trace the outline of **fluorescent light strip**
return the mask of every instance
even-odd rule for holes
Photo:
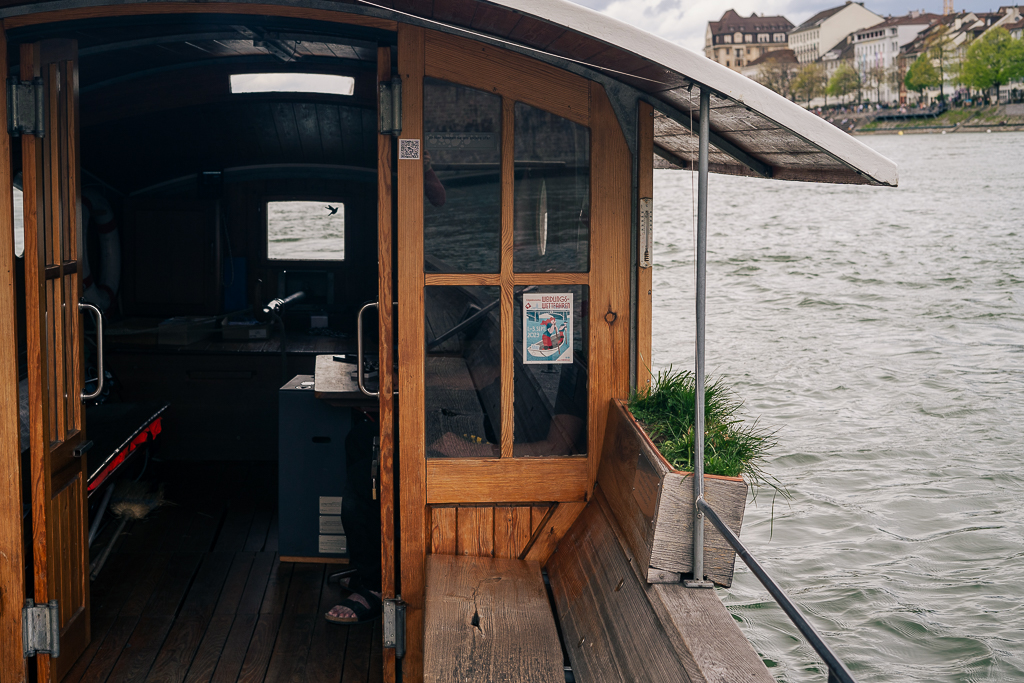
[[[250,93],[298,92],[351,96],[354,91],[354,77],[324,74],[274,72],[276,73],[231,74],[230,79],[231,92],[235,94]]]

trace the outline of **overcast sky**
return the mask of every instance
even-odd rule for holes
[[[759,15],[783,15],[797,26],[816,12],[838,5],[842,0],[735,0],[731,3],[718,0],[573,0],[580,4],[602,12],[696,51],[703,51],[706,22],[718,20],[726,9],[731,7],[745,17],[756,11]],[[943,0],[864,0],[865,7],[883,16],[904,14],[914,9],[941,14]],[[955,0],[955,8],[979,11],[993,11],[1001,4],[1009,4],[1008,0],[975,0],[969,3],[964,0]]]

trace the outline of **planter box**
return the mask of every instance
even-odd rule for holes
[[[614,514],[633,555],[641,568],[645,567],[648,583],[668,583],[681,581],[681,574],[692,573],[693,474],[673,469],[665,459],[629,411],[625,401],[613,399],[607,423],[598,477],[598,483]],[[705,498],[730,529],[739,536],[748,487],[742,478],[705,475]],[[736,554],[710,522],[705,521],[704,540],[704,571],[709,580],[724,587],[731,586]]]

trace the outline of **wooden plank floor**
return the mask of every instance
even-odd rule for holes
[[[322,615],[341,599],[338,584],[326,582],[335,565],[281,563],[277,552],[276,463],[190,463],[184,464],[154,463],[144,480],[166,483],[165,497],[171,503],[152,512],[145,520],[128,524],[97,581],[92,583],[92,641],[64,680],[68,683],[215,683],[247,682],[373,683],[383,678],[380,622],[345,627],[327,623]],[[115,524],[109,524],[94,546],[93,555],[108,542]]]

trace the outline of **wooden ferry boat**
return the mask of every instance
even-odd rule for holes
[[[601,493],[605,434],[612,403],[646,382],[651,355],[651,207],[654,165],[782,180],[896,185],[896,166],[837,129],[744,77],[677,46],[562,0],[306,0],[258,1],[10,0],[0,8],[0,64],[10,80],[1,97],[10,124],[0,135],[0,641],[0,681],[451,681],[772,680],[714,593],[681,586],[679,572],[655,576],[633,562],[616,505]],[[527,364],[523,297],[556,293],[570,303],[572,362]],[[350,563],[379,569],[383,619],[354,626],[329,625],[321,615],[343,596],[329,575]],[[163,482],[169,505],[125,526],[103,511],[121,480]],[[314,202],[321,240],[297,257],[287,212]],[[302,74],[333,77],[331,85],[295,86]]]

